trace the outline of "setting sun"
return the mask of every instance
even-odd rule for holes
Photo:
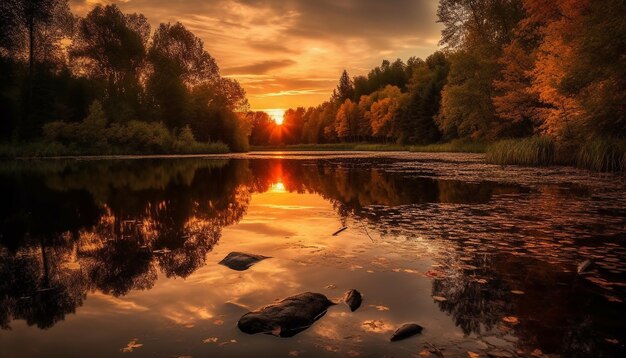
[[[264,111],[273,119],[276,124],[281,125],[283,124],[285,110],[283,109],[266,109],[262,111]]]

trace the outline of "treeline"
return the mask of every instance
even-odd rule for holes
[[[203,42],[180,23],[163,23],[153,30],[143,14],[123,14],[116,5],[96,6],[81,19],[70,12],[67,0],[3,0],[0,4],[0,140],[17,144],[41,139],[87,151],[103,152],[108,148],[137,152],[205,151],[219,146],[201,145],[210,142],[224,142],[231,150],[242,151],[248,148],[249,126],[241,113],[247,112],[249,107],[244,91],[238,82],[221,76],[216,61],[204,48]]]
[[[316,107],[290,109],[286,112],[282,131],[275,129],[273,124],[257,118],[253,123],[251,140],[253,144],[279,144],[367,141],[407,143],[426,143],[456,139],[495,141],[504,138],[521,138],[537,135],[546,137],[565,153],[595,138],[622,140],[626,134],[626,22],[626,4],[619,0],[596,1],[586,0],[441,0],[437,12],[439,21],[444,27],[440,44],[443,49],[424,60],[412,58],[405,63],[385,61],[366,76],[350,77],[344,72],[330,100]]]

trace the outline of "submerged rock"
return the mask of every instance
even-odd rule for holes
[[[231,252],[223,259],[218,263],[228,267],[233,270],[242,271],[246,270],[258,262],[270,257],[259,255],[250,254],[239,252]]]
[[[405,339],[417,334],[422,333],[423,327],[417,324],[412,323],[408,323],[403,325],[394,332],[389,341],[396,341]]]
[[[240,318],[238,322],[238,328],[243,332],[250,334],[262,333],[271,334],[282,337],[291,337],[309,327],[326,313],[327,308],[335,304],[322,294],[307,292],[288,297],[280,301],[247,313]]]
[[[355,289],[351,289],[344,294],[344,298],[343,299],[345,303],[349,306],[352,312],[353,312],[359,308],[362,302],[362,296],[360,292]]]

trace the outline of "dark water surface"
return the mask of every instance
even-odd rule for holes
[[[266,356],[436,357],[439,351],[446,357],[533,356],[626,357],[626,186],[619,179],[566,168],[539,169],[485,165],[480,155],[432,154],[336,154],[319,156],[302,153],[190,158],[111,160],[0,161],[0,357],[76,357],[151,356],[157,357]],[[235,324],[248,311],[301,292],[319,292],[335,300],[354,287],[363,294],[363,306],[353,313],[345,304],[333,306],[312,327],[290,338],[243,334]],[[217,263],[234,250],[271,257],[244,271],[235,271]],[[414,321],[424,327],[423,334],[398,342],[388,342],[396,327]],[[577,274],[577,265],[588,259],[593,262],[585,272]],[[330,235],[344,225],[349,228],[336,236]]]

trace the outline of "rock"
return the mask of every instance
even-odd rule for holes
[[[271,334],[282,337],[291,337],[309,327],[326,313],[327,308],[335,304],[322,294],[307,292],[288,297],[280,301],[247,313],[240,318],[238,322],[238,327],[242,332],[250,334],[262,333]]]
[[[270,257],[259,255],[250,254],[239,252],[231,252],[223,259],[218,263],[228,267],[233,270],[242,271],[246,270],[258,262]]]
[[[353,312],[359,308],[362,302],[362,296],[360,292],[355,289],[351,289],[344,294],[344,298],[343,299],[345,303],[349,306],[352,312]]]
[[[422,333],[423,327],[417,324],[412,323],[408,323],[403,325],[394,332],[389,341],[396,341],[405,339],[417,334]]]

